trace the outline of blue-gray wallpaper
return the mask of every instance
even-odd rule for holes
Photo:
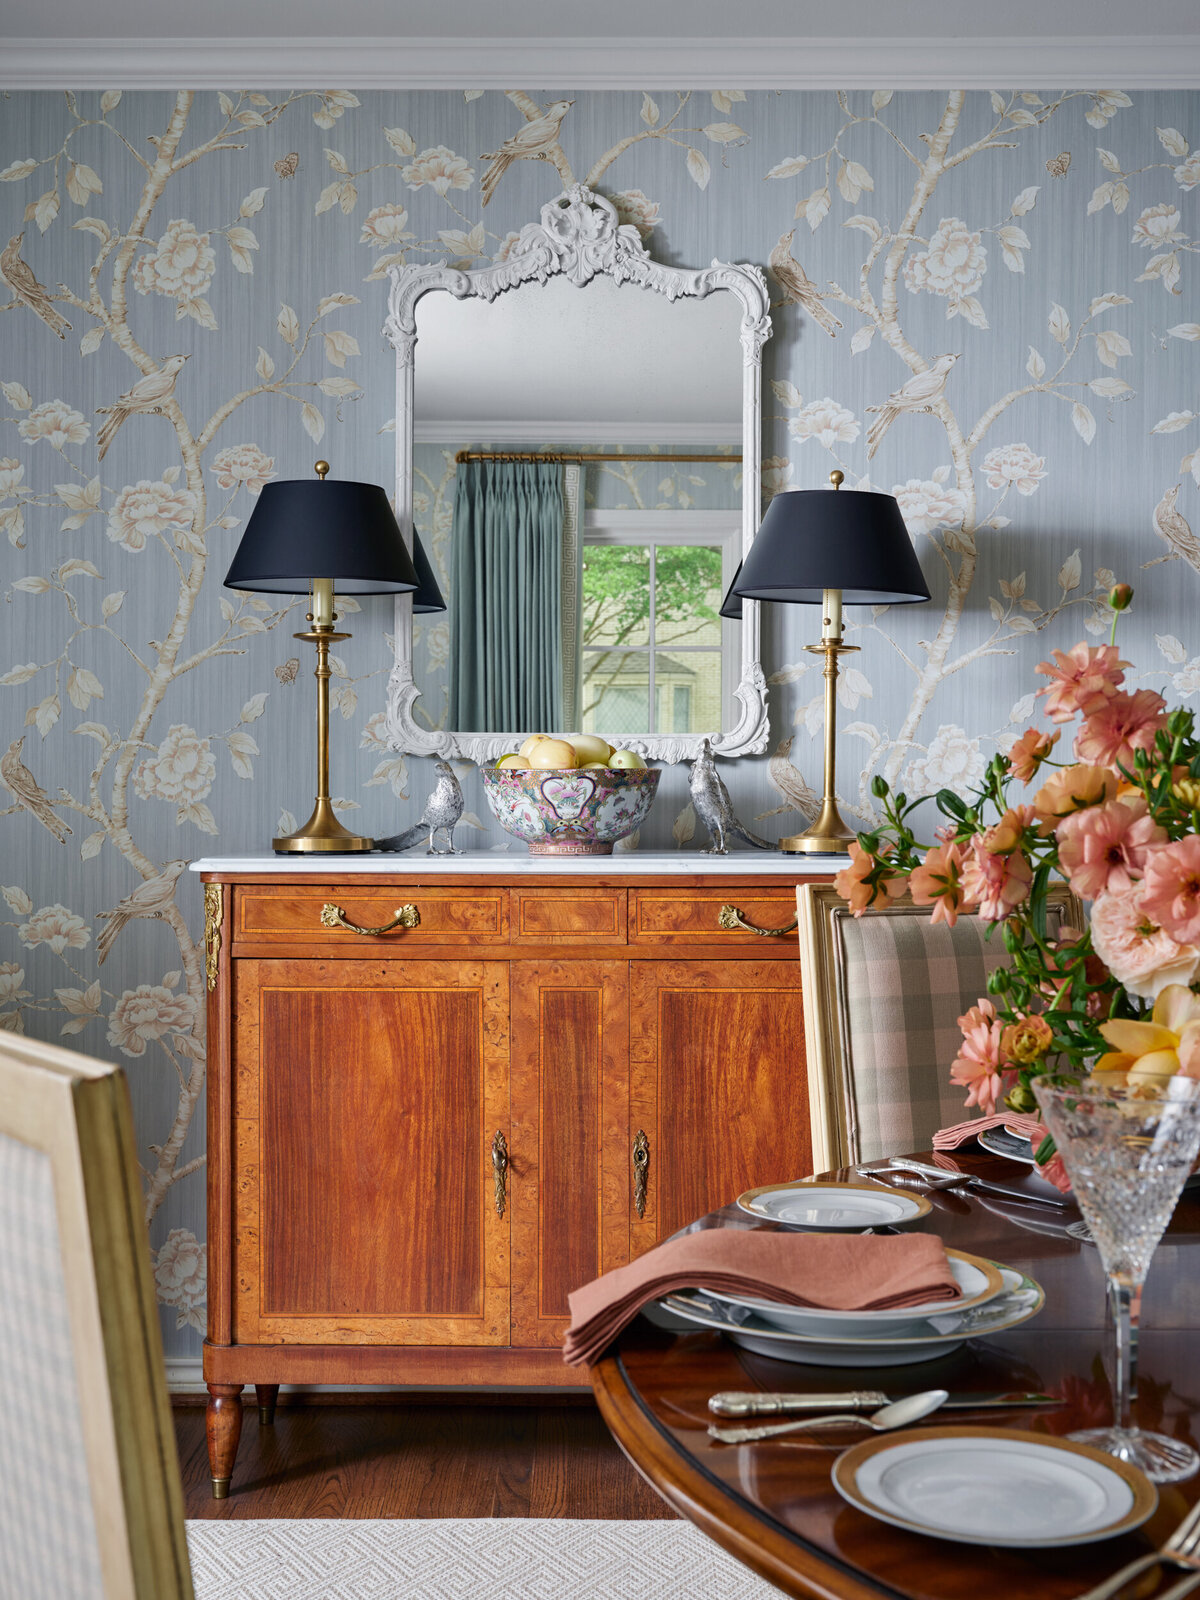
[[[611,196],[657,257],[683,266],[730,258],[767,267],[777,329],[764,354],[766,490],[821,485],[831,469],[898,496],[935,595],[929,606],[848,613],[861,654],[842,680],[841,789],[849,811],[866,816],[873,773],[901,778],[910,792],[969,782],[1032,718],[1032,664],[1100,625],[1093,601],[1117,575],[1138,590],[1122,643],[1140,678],[1185,701],[1200,689],[1200,395],[1197,384],[1200,301],[1200,95],[1178,92],[611,92],[564,95],[468,92],[25,93],[0,104],[0,531],[2,539],[0,1025],[117,1057],[130,1073],[168,1352],[194,1355],[204,1320],[203,976],[201,895],[187,858],[262,850],[287,814],[306,815],[313,788],[311,663],[291,636],[303,607],[226,593],[221,579],[258,492],[271,478],[305,476],[321,454],[340,476],[392,484],[394,358],[382,335],[389,263],[442,257],[486,265],[566,182],[582,181]],[[392,606],[370,601],[351,617],[335,680],[334,788],[358,829],[390,834],[412,819],[430,783],[428,768],[386,749],[381,737]],[[809,608],[776,607],[763,616],[774,753],[725,771],[737,806],[763,830],[794,831],[820,764],[820,674],[802,648],[818,630]],[[667,773],[642,847],[697,849],[683,770]],[[505,848],[468,773],[466,843]]]

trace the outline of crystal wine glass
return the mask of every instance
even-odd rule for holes
[[[1139,1098],[1125,1090],[1090,1089],[1087,1085],[1056,1087],[1036,1081],[1033,1086],[1046,1128],[1054,1139],[1106,1273],[1116,1340],[1116,1378],[1113,1426],[1072,1433],[1069,1438],[1103,1450],[1140,1468],[1153,1482],[1169,1482],[1187,1478],[1200,1468],[1200,1455],[1189,1446],[1165,1435],[1140,1429],[1131,1421],[1132,1359],[1136,1346],[1142,1291],[1152,1257],[1200,1149],[1200,1081],[1174,1076],[1158,1099]]]

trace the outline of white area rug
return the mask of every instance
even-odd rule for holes
[[[197,1600],[779,1600],[780,1591],[757,1577],[686,1522],[552,1519],[306,1520],[192,1521],[186,1525]]]

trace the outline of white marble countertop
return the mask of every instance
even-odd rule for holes
[[[204,858],[191,862],[190,871],[232,874],[270,873],[289,877],[346,874],[418,874],[423,877],[461,874],[494,874],[498,876],[560,875],[575,876],[748,875],[790,878],[821,876],[840,871],[849,858],[838,855],[786,855],[754,850],[740,850],[724,856],[707,855],[700,851],[628,851],[606,856],[530,855],[524,851],[465,851],[452,856],[428,856],[419,850],[410,852],[312,856],[267,854]]]

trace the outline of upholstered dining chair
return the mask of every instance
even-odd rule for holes
[[[27,1600],[193,1600],[184,1528],[182,1490],[166,1389],[160,1333],[137,1175],[128,1088],[120,1069],[6,1032],[0,1034],[0,1594]]]
[[[797,891],[805,1036],[815,1172],[928,1147],[935,1130],[966,1119],[965,1090],[949,1082],[949,1070],[961,1038],[956,1019],[987,992],[987,974],[1008,960],[999,930],[988,939],[988,925],[975,915],[961,915],[953,928],[932,922],[932,909],[903,900],[856,918],[831,885],[804,884]],[[1060,926],[1084,927],[1082,906],[1064,884],[1051,889],[1051,934]]]

